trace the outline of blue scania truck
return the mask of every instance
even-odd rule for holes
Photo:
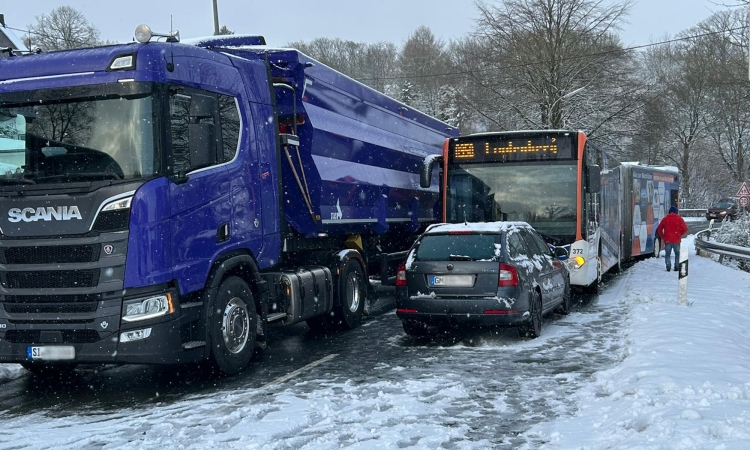
[[[382,270],[388,255],[407,249],[419,231],[440,217],[438,188],[420,188],[420,167],[427,154],[441,154],[445,140],[459,131],[359,83],[292,49],[269,49],[262,37],[230,36],[183,42],[171,35],[157,42],[142,25],[136,43],[2,58],[0,66],[0,363],[19,362],[31,371],[63,370],[80,363],[178,364],[210,361],[226,374],[240,372],[248,363],[256,346],[264,346],[271,326],[288,326],[304,321],[313,329],[353,328],[361,324],[370,275]]]

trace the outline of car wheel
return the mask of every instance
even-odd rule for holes
[[[407,335],[415,337],[422,337],[428,335],[428,328],[424,323],[411,321],[403,321],[402,323],[404,331]]]
[[[570,283],[569,279],[566,279],[564,291],[562,304],[558,307],[557,312],[563,315],[568,315],[571,310],[571,290]]]
[[[541,333],[543,316],[542,315],[543,310],[542,299],[540,293],[534,290],[530,307],[530,321],[519,328],[519,335],[522,337],[535,338],[539,337]]]
[[[660,258],[661,244],[661,240],[659,237],[655,237],[654,242],[654,249],[652,255],[652,257],[656,258]]]
[[[241,278],[232,276],[223,281],[217,290],[211,312],[208,317],[209,333],[211,344],[211,362],[222,372],[229,375],[239,373],[247,366],[253,354],[255,345],[258,320],[254,299],[249,287]]]

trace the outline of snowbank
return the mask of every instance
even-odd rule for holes
[[[678,306],[677,301],[677,273],[665,271],[663,259],[651,259],[635,264],[620,281],[622,296],[600,300],[631,304],[623,334],[626,349],[624,361],[613,369],[598,373],[594,382],[577,392],[578,410],[575,416],[535,426],[525,435],[534,441],[544,443],[539,449],[750,449],[750,289],[750,274],[724,267],[709,259],[696,256],[691,236],[688,297],[691,306]]]

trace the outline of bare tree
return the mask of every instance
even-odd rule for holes
[[[69,6],[61,6],[52,10],[48,15],[44,14],[36,17],[36,24],[27,25],[31,33],[23,40],[28,48],[38,47],[45,51],[63,50],[94,46],[99,44],[99,30],[87,20],[81,12]]]
[[[499,4],[477,3],[480,14],[474,44],[466,47],[472,54],[468,57],[479,63],[466,72],[480,89],[475,98],[477,107],[485,118],[494,123],[492,128],[560,128],[571,126],[587,130],[593,135],[604,137],[615,134],[611,141],[621,145],[617,138],[624,131],[622,125],[638,111],[645,100],[646,91],[635,75],[636,63],[632,54],[624,52],[616,32],[630,8],[630,1],[612,3],[601,0],[506,0]]]
[[[428,27],[422,26],[415,30],[405,43],[398,60],[399,68],[402,79],[412,85],[415,101],[410,105],[434,116],[441,116],[441,89],[444,85],[449,84],[451,80],[446,74],[451,68],[450,59],[444,42],[436,37]]]
[[[691,185],[693,170],[693,163],[702,156],[698,151],[704,148],[696,145],[707,137],[711,119],[708,110],[712,88],[712,73],[710,48],[702,43],[699,30],[695,29],[679,34],[682,38],[696,37],[649,49],[646,56],[646,65],[652,73],[663,90],[664,109],[667,115],[665,141],[668,148],[665,154],[666,161],[678,167],[682,176],[681,187],[681,199],[684,206],[698,206],[693,204]]]
[[[318,38],[308,42],[298,41],[289,43],[288,46],[299,50],[320,62],[381,92],[386,92],[397,75],[397,65],[398,49],[394,44],[385,42],[370,44],[344,40],[336,38]]]
[[[711,59],[710,63],[712,80],[711,101],[708,106],[711,119],[708,131],[717,152],[726,165],[734,180],[742,182],[747,174],[750,161],[750,110],[747,106],[750,98],[750,85],[747,81],[747,58],[748,42],[747,35],[740,31],[747,20],[746,12],[742,10],[719,12],[699,25],[700,31],[717,33],[705,37],[697,44],[708,47],[707,54]]]
[[[235,34],[235,32],[229,29],[226,25],[222,25],[217,34],[215,35],[231,35]]]

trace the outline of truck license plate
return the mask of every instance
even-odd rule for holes
[[[27,349],[27,358],[35,360],[71,360],[75,358],[75,347],[71,346],[29,346]]]
[[[441,276],[433,275],[429,277],[429,285],[432,287],[436,286],[447,287],[473,287],[474,277],[471,275],[447,275]]]

